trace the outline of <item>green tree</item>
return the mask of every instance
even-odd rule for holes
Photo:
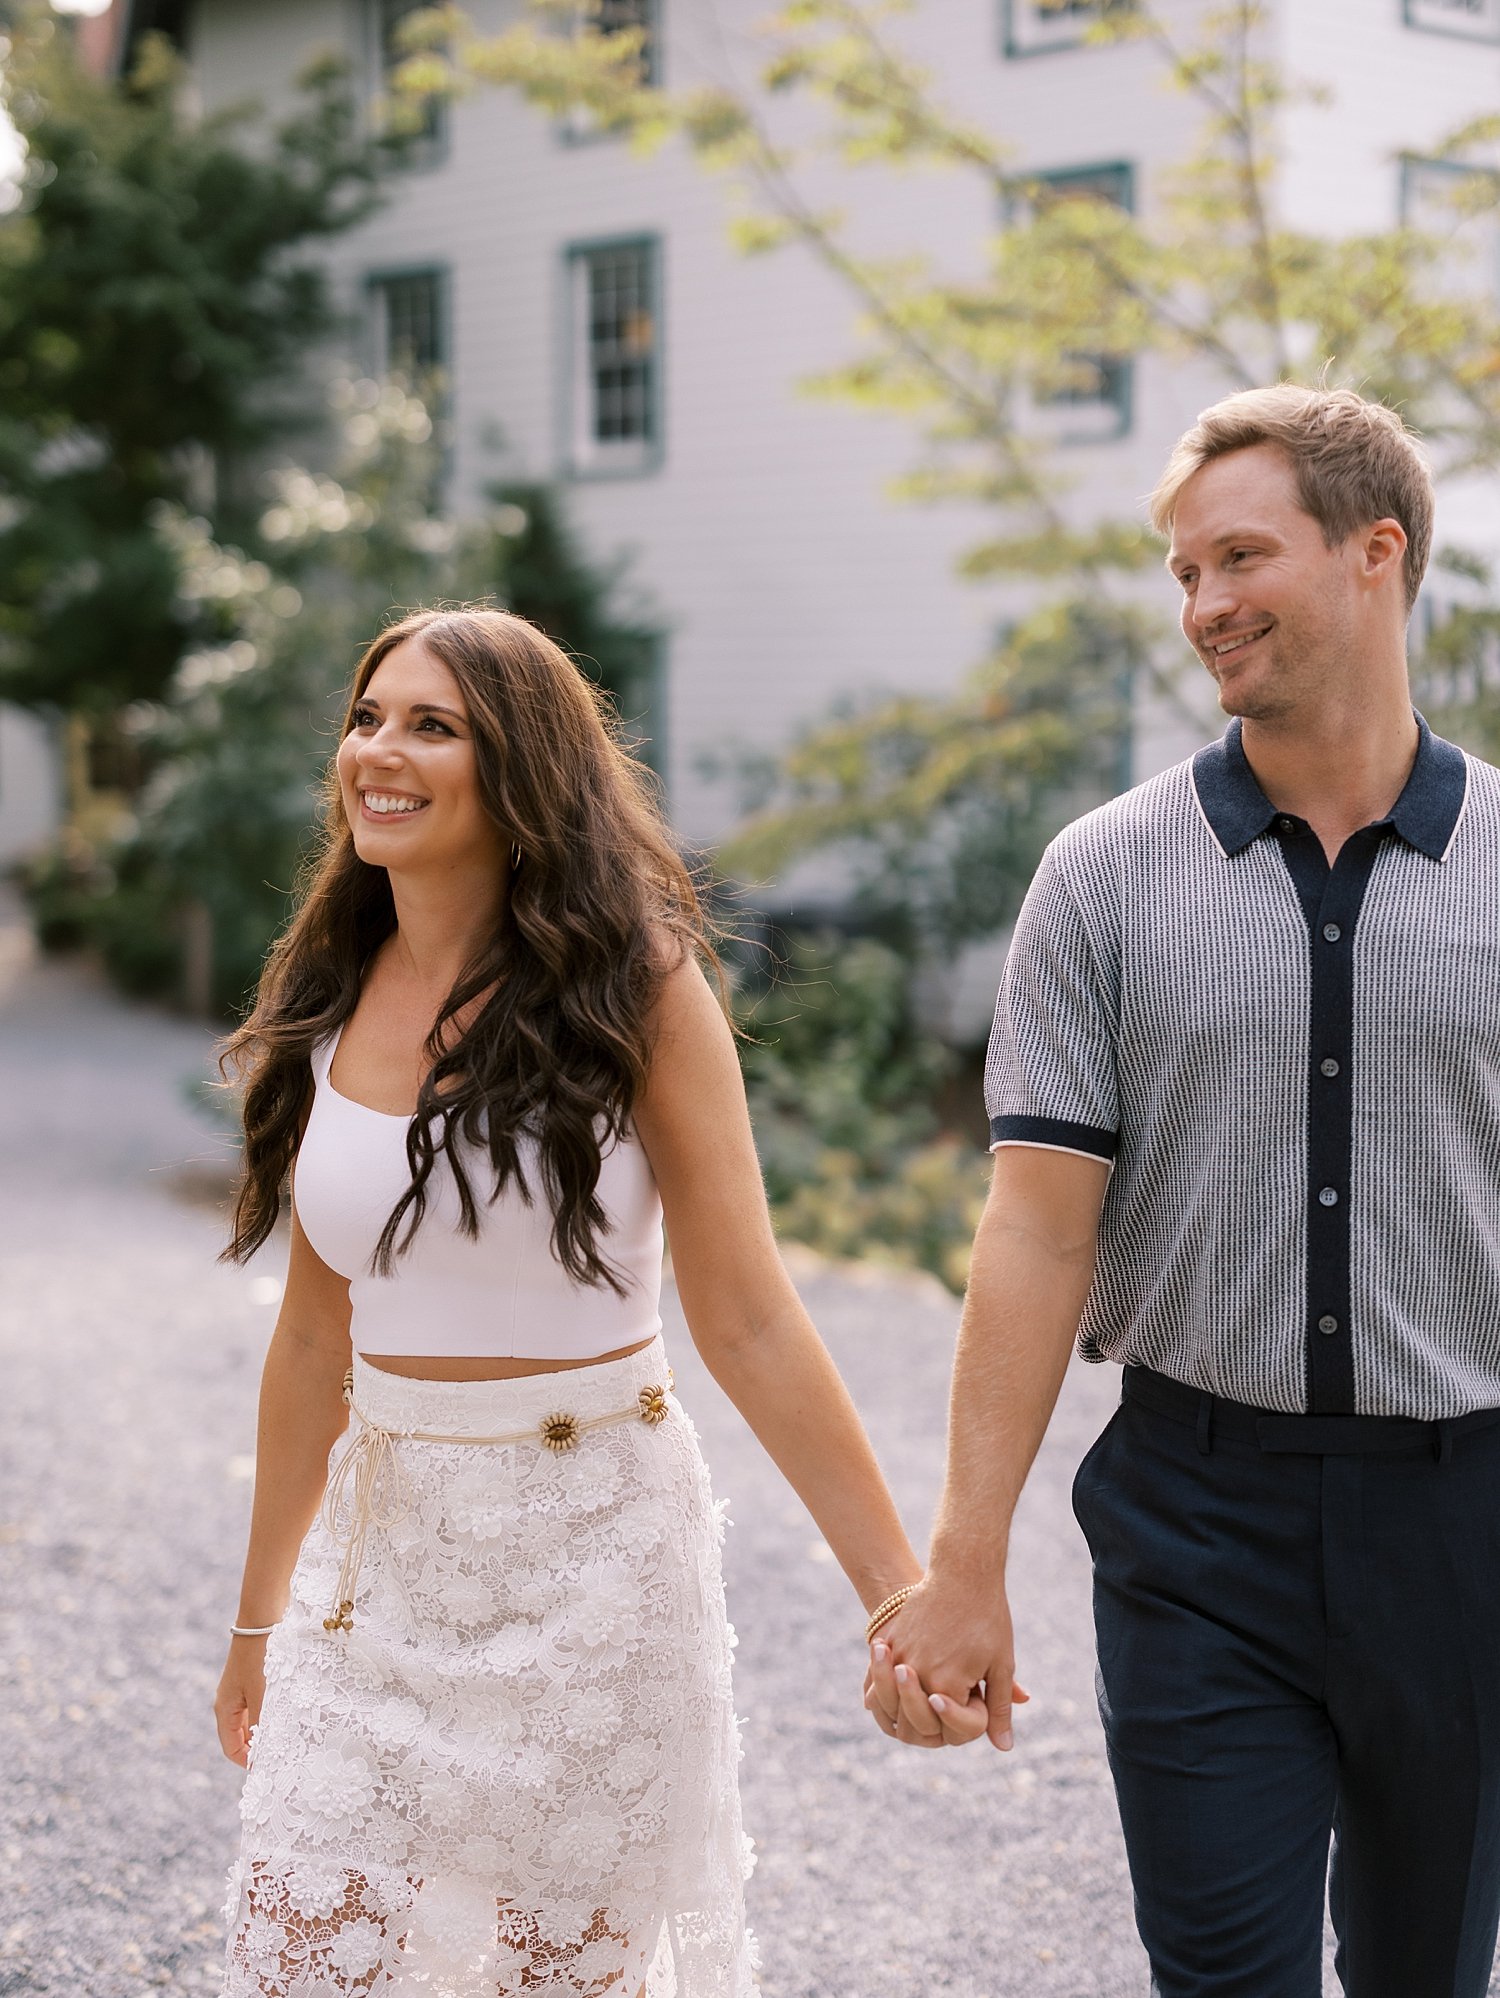
[[[864,848],[866,877],[908,865],[927,882],[950,855],[949,905],[976,852],[954,826],[982,823],[992,794],[1028,784],[1076,793],[1097,756],[1059,757],[1055,737],[1079,702],[1096,721],[1100,645],[1159,700],[1178,700],[1181,642],[1143,613],[1139,571],[1161,552],[1136,518],[1088,517],[1036,410],[1120,364],[1152,356],[1231,388],[1324,371],[1398,405],[1428,438],[1440,473],[1500,464],[1500,313],[1490,284],[1477,282],[1479,231],[1500,202],[1500,118],[1475,121],[1438,150],[1454,171],[1447,208],[1427,225],[1330,238],[1279,221],[1276,180],[1286,110],[1325,92],[1286,76],[1268,56],[1271,21],[1255,0],[1205,10],[1187,43],[1147,3],[1099,6],[1092,38],[1145,42],[1157,55],[1164,84],[1189,98],[1198,113],[1197,142],[1134,213],[1097,191],[1061,186],[1029,172],[1002,131],[980,127],[945,104],[903,30],[914,10],[900,0],[797,0],[768,17],[759,91],[661,90],[644,83],[640,38],[605,25],[571,0],[534,0],[532,16],[497,37],[478,34],[460,8],[435,8],[413,22],[406,86],[428,92],[486,83],[519,92],[549,114],[574,104],[645,150],[675,137],[728,182],[734,237],[751,255],[801,243],[844,283],[864,329],[858,354],[811,384],[815,391],[911,418],[924,442],[904,489],[913,501],[962,500],[991,508],[996,527],[962,562],[968,577],[1020,579],[1041,587],[1040,625],[1013,632],[1008,652],[1055,657],[1050,691],[1015,703],[1007,667],[984,669],[950,700],[889,704],[856,722],[840,716],[793,748],[778,797],[730,853],[746,867],[833,845]],[[804,190],[833,161],[851,177],[924,169],[977,181],[996,222],[979,274],[955,279],[921,245],[877,261],[860,253],[841,215],[813,204]],[[1490,609],[1479,605],[1436,642],[1430,667],[1449,727],[1479,744],[1497,687]],[[1035,851],[1001,836],[987,911],[1005,910]],[[968,757],[962,739],[987,699],[1007,711],[1005,733]],[[791,96],[812,113],[795,149],[772,132],[774,101]],[[910,861],[895,862],[891,813],[911,845]],[[1056,648],[1059,616],[1077,643]],[[1048,817],[1039,795],[1033,834]]]
[[[21,204],[0,219],[0,698],[105,717],[129,701],[159,696],[182,654],[172,550],[149,526],[153,508],[174,505],[211,513],[219,531],[243,539],[254,517],[249,462],[273,439],[307,424],[316,407],[304,356],[337,322],[313,249],[365,216],[376,199],[380,148],[359,135],[354,107],[337,68],[325,63],[307,75],[297,115],[267,135],[246,107],[194,122],[179,113],[184,76],[165,42],[148,37],[133,74],[121,84],[84,75],[50,16],[33,9],[10,31],[0,94],[28,149]]]
[[[1496,603],[1494,566],[1486,559],[1451,547],[1438,550],[1434,565],[1463,596],[1425,638],[1417,655],[1415,678],[1417,696],[1424,714],[1435,729],[1493,762],[1500,762],[1500,604]]]
[[[834,849],[849,861],[857,909],[913,961],[946,962],[965,945],[993,935],[1009,921],[1041,847],[1067,816],[1119,788],[1133,668],[1150,640],[1150,622],[1130,609],[1093,610],[1064,601],[1023,618],[952,696],[891,696],[818,723],[761,770],[760,798],[755,798],[753,769],[744,795],[756,808],[718,854],[721,868],[753,880],[772,879],[804,853]]]
[[[659,622],[643,608],[620,599],[626,566],[622,557],[603,564],[585,552],[555,489],[541,484],[506,481],[490,486],[487,496],[494,509],[490,519],[508,529],[493,580],[484,586],[498,592],[506,607],[535,623],[569,651],[589,677],[611,694],[628,731],[651,715],[664,632]],[[640,753],[660,771],[660,742],[643,740]]]
[[[183,113],[185,73],[164,42],[148,38],[131,77],[112,83],[79,72],[67,37],[42,9],[22,9],[1,51],[3,100],[28,146],[22,201],[0,224],[0,698],[69,714],[74,740],[113,765],[115,798],[73,815],[55,851],[32,871],[33,902],[44,939],[97,944],[119,982],[138,992],[187,992],[194,1005],[231,1010],[253,983],[267,942],[282,922],[336,723],[337,694],[359,652],[396,606],[436,598],[502,600],[533,616],[636,712],[660,634],[644,615],[617,607],[620,572],[591,563],[545,487],[497,488],[484,515],[459,525],[443,514],[443,452],[428,408],[443,385],[326,380],[322,363],[341,327],[318,257],[324,244],[371,212],[394,140],[365,136],[339,69],[324,61],[307,73],[296,115],[269,131],[249,106],[197,120]],[[329,469],[273,462],[275,448],[290,438]]]

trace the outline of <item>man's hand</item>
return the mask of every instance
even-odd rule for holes
[[[1011,1707],[1030,1698],[1013,1680],[1014,1647],[1008,1604],[1000,1588],[977,1615],[972,1588],[945,1584],[929,1575],[873,1640],[863,1702],[885,1734],[919,1747],[957,1746],[986,1735],[998,1750],[1012,1746]]]

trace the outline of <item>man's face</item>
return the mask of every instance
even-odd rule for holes
[[[1279,447],[1263,443],[1212,460],[1187,481],[1178,497],[1167,564],[1184,589],[1180,622],[1185,635],[1218,685],[1220,705],[1227,714],[1268,722],[1294,713],[1356,666],[1358,598],[1350,542],[1329,550],[1319,524],[1300,506],[1292,463]]]

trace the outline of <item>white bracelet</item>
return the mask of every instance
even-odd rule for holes
[[[245,1627],[233,1623],[230,1627],[231,1635],[238,1637],[256,1637],[267,1636],[279,1626],[274,1624],[260,1627]]]

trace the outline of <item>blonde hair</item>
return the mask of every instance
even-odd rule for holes
[[[1292,460],[1301,507],[1320,525],[1329,549],[1381,518],[1394,518],[1407,534],[1404,573],[1407,612],[1414,606],[1430,554],[1435,501],[1431,474],[1412,434],[1394,410],[1346,389],[1316,389],[1285,382],[1233,394],[1203,411],[1175,446],[1150,500],[1150,520],[1158,532],[1169,533],[1183,487],[1198,470],[1215,459],[1261,444],[1274,444]]]

